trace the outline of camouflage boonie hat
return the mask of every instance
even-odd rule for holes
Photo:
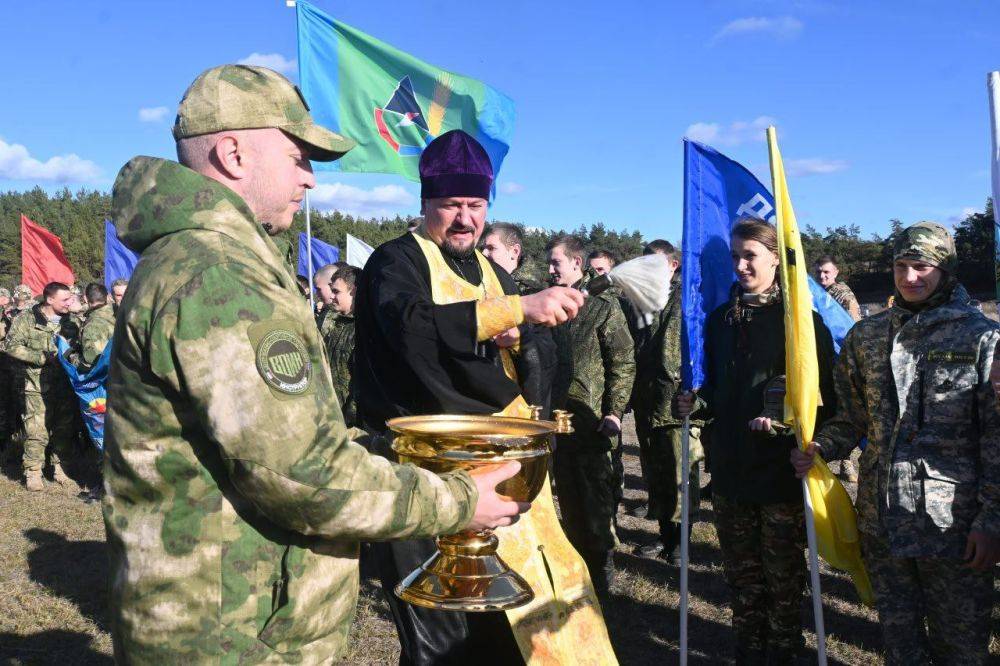
[[[190,85],[180,103],[173,130],[175,140],[227,130],[275,128],[280,129],[309,145],[310,149],[309,159],[316,161],[334,161],[356,145],[355,141],[337,134],[315,123],[310,115],[308,106],[298,88],[282,75],[267,68],[247,65],[223,65],[205,71]]]
[[[33,299],[33,295],[30,288],[24,284],[19,284],[14,288],[13,293],[13,297],[18,300],[29,300]]]
[[[954,241],[950,233],[942,226],[933,222],[923,221],[914,224],[903,230],[895,241],[893,259],[909,259],[921,261],[938,267],[947,272],[953,272],[957,265],[957,255]]]

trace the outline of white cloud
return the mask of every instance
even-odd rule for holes
[[[162,121],[169,113],[169,109],[164,106],[160,106],[154,107],[139,108],[138,117],[141,122],[153,123]]]
[[[768,126],[776,123],[775,119],[768,116],[760,116],[751,121],[735,121],[726,126],[716,123],[708,123],[700,122],[690,125],[684,133],[687,138],[714,146],[735,146],[749,142],[764,142],[766,138],[765,131]]]
[[[946,218],[946,221],[952,225],[953,227],[964,221],[968,216],[983,212],[982,210],[971,206],[967,206],[962,208],[960,213],[951,215]]]
[[[714,44],[721,40],[732,37],[754,34],[759,34],[785,40],[797,37],[803,29],[803,24],[799,19],[789,16],[771,18],[759,17],[750,17],[742,18],[731,21],[722,27],[712,38],[710,43]]]
[[[524,186],[519,183],[511,181],[505,181],[499,185],[500,193],[512,195],[518,194],[524,191]]]
[[[74,153],[52,157],[43,162],[31,156],[25,146],[15,143],[9,144],[0,138],[0,180],[46,181],[59,183],[76,182],[82,183],[96,181],[100,175],[100,168],[92,161],[83,159]]]
[[[787,175],[794,176],[823,175],[842,171],[847,169],[849,165],[847,161],[841,160],[818,158],[806,158],[802,159],[790,160],[785,164]]]
[[[320,183],[309,193],[311,204],[320,209],[329,210],[337,210],[343,213],[363,217],[390,217],[412,211],[416,203],[416,198],[399,185],[378,186],[368,190],[341,183]]]
[[[297,61],[294,59],[286,59],[283,55],[276,53],[262,53],[254,52],[248,56],[237,61],[237,64],[260,66],[272,69],[287,76],[294,75],[297,69]]]

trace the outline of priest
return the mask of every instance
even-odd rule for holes
[[[473,137],[459,129],[440,135],[426,147],[420,159],[422,225],[375,250],[365,267],[356,291],[356,370],[360,424],[371,433],[385,434],[385,420],[399,416],[442,413],[527,415],[527,406],[517,381],[517,364],[530,341],[525,323],[553,326],[575,317],[584,300],[579,291],[558,286],[522,297],[510,276],[475,249],[484,228],[494,173],[487,152]],[[398,628],[404,664],[457,663],[472,659],[489,663],[509,663],[520,658],[502,614],[469,614],[420,608],[403,603],[393,595],[394,585],[433,554],[436,545],[430,540],[373,544],[372,555]],[[389,449],[377,452],[392,457]]]

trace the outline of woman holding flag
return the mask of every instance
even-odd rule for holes
[[[677,397],[677,414],[715,419],[710,442],[715,519],[727,581],[731,589],[737,664],[792,664],[803,643],[800,611],[805,582],[805,533],[801,486],[789,461],[790,450],[796,447],[795,435],[782,423],[785,365],[783,304],[778,271],[778,241],[775,227],[757,218],[742,218],[731,228],[731,257],[737,280],[732,287],[730,300],[710,314],[705,329],[705,382],[696,397],[688,393]],[[833,371],[834,353],[831,335],[819,316],[814,314],[822,403],[817,420],[834,411]]]

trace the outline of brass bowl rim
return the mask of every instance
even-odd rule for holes
[[[491,440],[495,439],[528,438],[545,436],[556,433],[558,426],[556,422],[547,420],[539,420],[507,416],[483,415],[459,415],[435,414],[398,417],[385,421],[391,431],[401,434],[420,437],[432,437],[440,439],[460,439],[466,437]],[[423,424],[455,424],[453,429],[423,428]]]

